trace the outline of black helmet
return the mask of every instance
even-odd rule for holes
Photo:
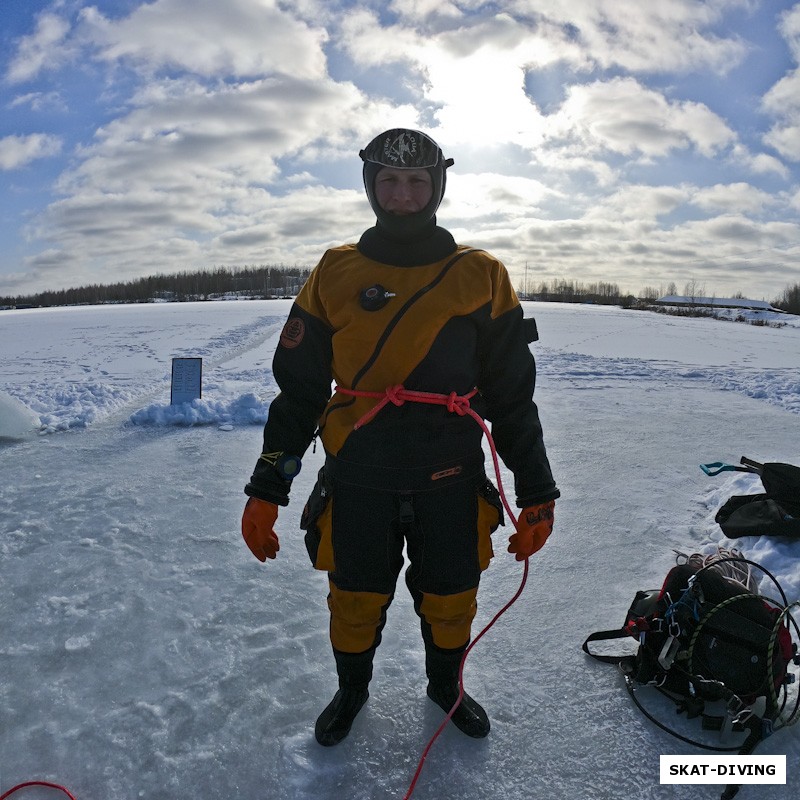
[[[373,139],[359,154],[363,161],[363,180],[368,199],[379,222],[389,233],[398,238],[411,238],[424,229],[433,218],[443,198],[446,184],[446,169],[454,163],[453,159],[445,159],[441,149],[436,142],[425,133],[412,129],[396,128],[384,132]],[[377,174],[384,167],[403,169],[425,169],[431,174],[433,190],[431,199],[424,209],[414,214],[403,216],[397,216],[384,211],[377,202],[374,189],[374,181]]]

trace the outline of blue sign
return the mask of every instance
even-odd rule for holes
[[[202,358],[172,358],[171,405],[177,405],[190,402],[201,397],[202,369]]]

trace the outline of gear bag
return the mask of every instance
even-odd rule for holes
[[[583,644],[583,652],[600,661],[618,666],[623,673],[626,687],[638,708],[661,729],[690,744],[706,749],[748,755],[769,734],[800,719],[800,696],[795,681],[800,663],[795,640],[800,640],[800,632],[791,612],[797,613],[800,603],[789,604],[776,579],[764,568],[735,551],[720,550],[712,556],[678,554],[677,563],[666,576],[661,590],[637,591],[621,628],[589,634]],[[651,686],[676,704],[678,713],[686,713],[688,719],[700,718],[704,730],[719,730],[723,741],[731,731],[748,731],[743,744],[736,746],[714,746],[684,736],[652,716],[636,695],[638,687]],[[639,641],[634,655],[611,655],[595,652],[597,642],[630,637]],[[780,600],[768,598],[759,592],[754,568],[771,580]],[[733,797],[739,787],[730,786],[722,798]]]
[[[715,515],[715,520],[728,538],[765,535],[800,538],[800,467],[780,462],[760,463],[742,456],[739,466],[717,462],[700,466],[705,473],[712,476],[724,471],[740,471],[759,474],[765,493],[731,496]]]

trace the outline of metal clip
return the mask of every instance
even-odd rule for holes
[[[670,669],[675,659],[680,648],[680,642],[672,633],[666,641],[658,657],[658,662],[661,667],[666,670]]]

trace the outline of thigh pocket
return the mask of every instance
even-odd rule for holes
[[[324,467],[319,471],[316,483],[307,501],[301,516],[300,528],[306,531],[304,539],[309,556],[314,567],[320,570],[331,572],[335,569],[332,544],[332,491],[331,484],[327,479]]]
[[[478,489],[477,507],[478,557],[481,570],[486,570],[493,555],[491,535],[504,521],[502,501],[498,491],[490,480],[486,480]]]

